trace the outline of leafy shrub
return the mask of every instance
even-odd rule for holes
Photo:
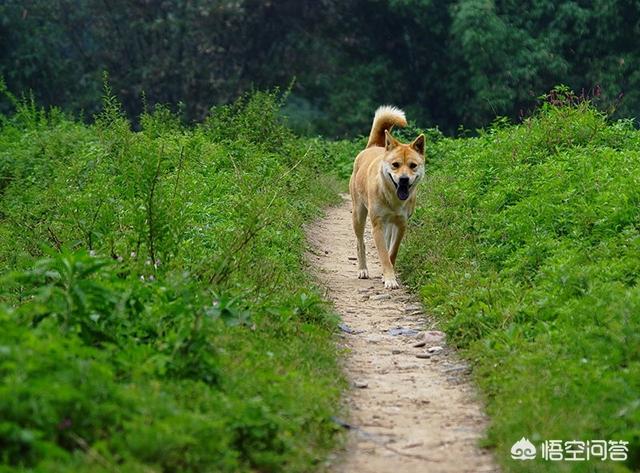
[[[606,463],[594,467],[599,471],[630,471],[638,468],[640,455],[640,335],[638,274],[640,269],[640,134],[625,122],[608,123],[606,117],[584,101],[562,100],[545,105],[535,116],[516,127],[500,124],[471,139],[444,139],[431,144],[432,164],[422,188],[414,225],[400,258],[402,273],[444,325],[452,343],[462,348],[475,364],[476,377],[485,394],[492,422],[488,443],[495,445],[506,471],[594,471],[592,462],[513,462],[508,455],[511,445],[524,435],[536,443],[545,439],[585,440],[596,439],[630,441],[627,467]]]
[[[57,112],[39,110],[32,102],[16,101],[17,113],[3,118],[0,133],[0,304],[0,461],[7,471],[307,471],[335,442],[332,422],[342,386],[332,339],[335,320],[303,272],[305,243],[302,225],[336,197],[337,186],[320,171],[330,167],[330,156],[320,141],[298,138],[278,120],[279,98],[262,92],[242,99],[233,106],[214,109],[208,122],[189,129],[163,106],[142,115],[140,131],[134,132],[108,88],[103,109],[92,126],[83,125]]]

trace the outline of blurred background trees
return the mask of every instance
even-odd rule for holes
[[[113,88],[132,117],[146,104],[165,103],[182,110],[187,120],[200,120],[211,105],[229,102],[247,90],[293,85],[285,110],[300,131],[335,136],[367,132],[373,109],[382,102],[400,105],[422,126],[437,126],[451,134],[461,125],[470,128],[486,125],[499,115],[515,119],[527,113],[538,97],[560,82],[597,97],[603,107],[615,110],[619,116],[636,117],[640,110],[640,4],[634,0],[557,1],[473,0],[235,0],[4,0],[0,5],[0,72],[12,92],[32,91],[38,104],[55,105],[90,118],[100,105],[103,70],[108,71]]]

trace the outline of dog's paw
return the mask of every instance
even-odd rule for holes
[[[391,277],[393,278],[388,278],[384,280],[384,285],[386,289],[397,289],[400,287],[395,277]]]
[[[366,269],[360,269],[362,270],[358,270],[358,279],[369,279],[368,270]]]

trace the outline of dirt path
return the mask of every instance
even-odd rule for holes
[[[434,328],[434,321],[425,316],[420,305],[404,290],[385,290],[381,281],[381,270],[369,230],[366,235],[367,255],[371,280],[356,279],[355,240],[351,226],[350,201],[346,201],[338,207],[328,209],[326,216],[308,229],[308,235],[313,249],[309,259],[343,319],[341,343],[350,351],[345,361],[345,370],[352,384],[347,400],[351,418],[344,421],[351,428],[346,450],[332,461],[332,471],[342,473],[362,473],[483,472],[498,471],[491,455],[476,446],[487,424],[467,378],[468,368],[445,343],[443,334]]]

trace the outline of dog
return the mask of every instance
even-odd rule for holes
[[[393,126],[404,127],[407,123],[404,112],[394,106],[381,106],[376,110],[366,148],[356,156],[349,186],[352,202],[352,222],[357,241],[358,279],[365,279],[369,277],[366,261],[364,232],[367,216],[371,219],[373,237],[383,271],[384,286],[388,289],[395,289],[399,287],[394,267],[400,244],[405,234],[408,220],[416,206],[416,187],[424,176],[425,168],[424,148],[425,138],[422,133],[410,144],[402,144],[389,133]]]

